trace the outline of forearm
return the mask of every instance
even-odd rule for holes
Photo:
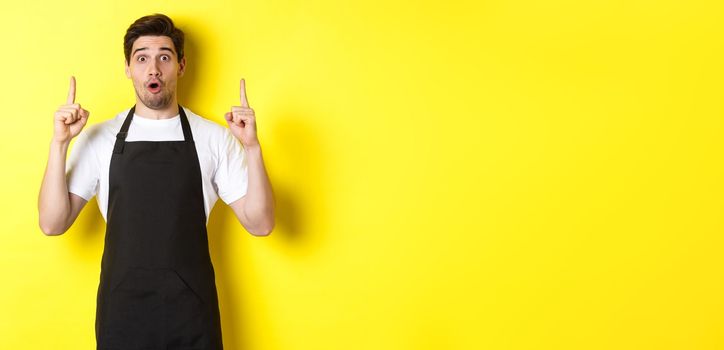
[[[67,224],[71,209],[65,173],[65,166],[67,151],[69,146],[69,142],[63,142],[51,141],[49,156],[38,199],[39,224],[43,232],[47,235],[55,235],[63,233],[67,228]]]
[[[274,226],[274,200],[271,185],[264,164],[260,145],[244,147],[248,168],[248,187],[243,210],[248,220],[250,226],[249,229],[262,235],[270,234]]]

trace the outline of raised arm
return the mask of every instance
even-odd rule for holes
[[[78,135],[87,122],[89,114],[87,110],[81,108],[80,104],[75,103],[75,78],[71,77],[69,90],[66,104],[60,106],[54,116],[54,133],[50,145],[50,150],[47,164],[38,199],[39,223],[42,232],[47,235],[59,235],[65,232],[71,226],[86,203],[85,199],[69,192],[66,180],[66,158],[69,145],[72,138]]]
[[[256,236],[265,236],[270,234],[275,224],[274,211],[274,199],[272,190],[263,161],[260,144],[256,132],[256,121],[253,109],[250,108],[246,97],[245,81],[241,78],[240,87],[241,106],[233,106],[232,111],[226,113],[225,118],[233,135],[242,142],[248,166],[248,189],[246,195],[240,199],[230,204],[230,206],[241,223],[250,233]]]

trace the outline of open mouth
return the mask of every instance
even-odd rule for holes
[[[161,87],[160,83],[154,82],[151,83],[147,85],[147,90],[150,92],[155,94],[161,91]]]

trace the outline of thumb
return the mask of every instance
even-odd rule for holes
[[[88,122],[87,121],[89,116],[89,112],[87,110],[83,109],[81,109],[80,114],[80,120],[83,126],[84,125]]]

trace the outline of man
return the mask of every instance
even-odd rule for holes
[[[255,236],[269,235],[274,225],[274,201],[257,137],[255,116],[247,101],[244,80],[240,83],[241,106],[234,106],[225,116],[228,129],[205,119],[180,106],[177,101],[177,79],[183,76],[186,65],[183,49],[184,35],[166,15],[156,14],[139,18],[127,30],[124,42],[126,74],[132,81],[136,94],[135,106],[118,114],[115,118],[81,131],[87,122],[90,113],[75,102],[76,81],[72,76],[67,101],[55,112],[53,137],[48,162],[39,197],[39,224],[45,235],[60,235],[70,227],[85,204],[95,195],[100,209],[107,223],[97,300],[96,335],[98,349],[222,349],[220,318],[212,264],[209,254],[206,227],[209,212],[219,197],[229,205],[242,225]],[[71,139],[77,135],[77,139],[66,166],[66,155]]]

